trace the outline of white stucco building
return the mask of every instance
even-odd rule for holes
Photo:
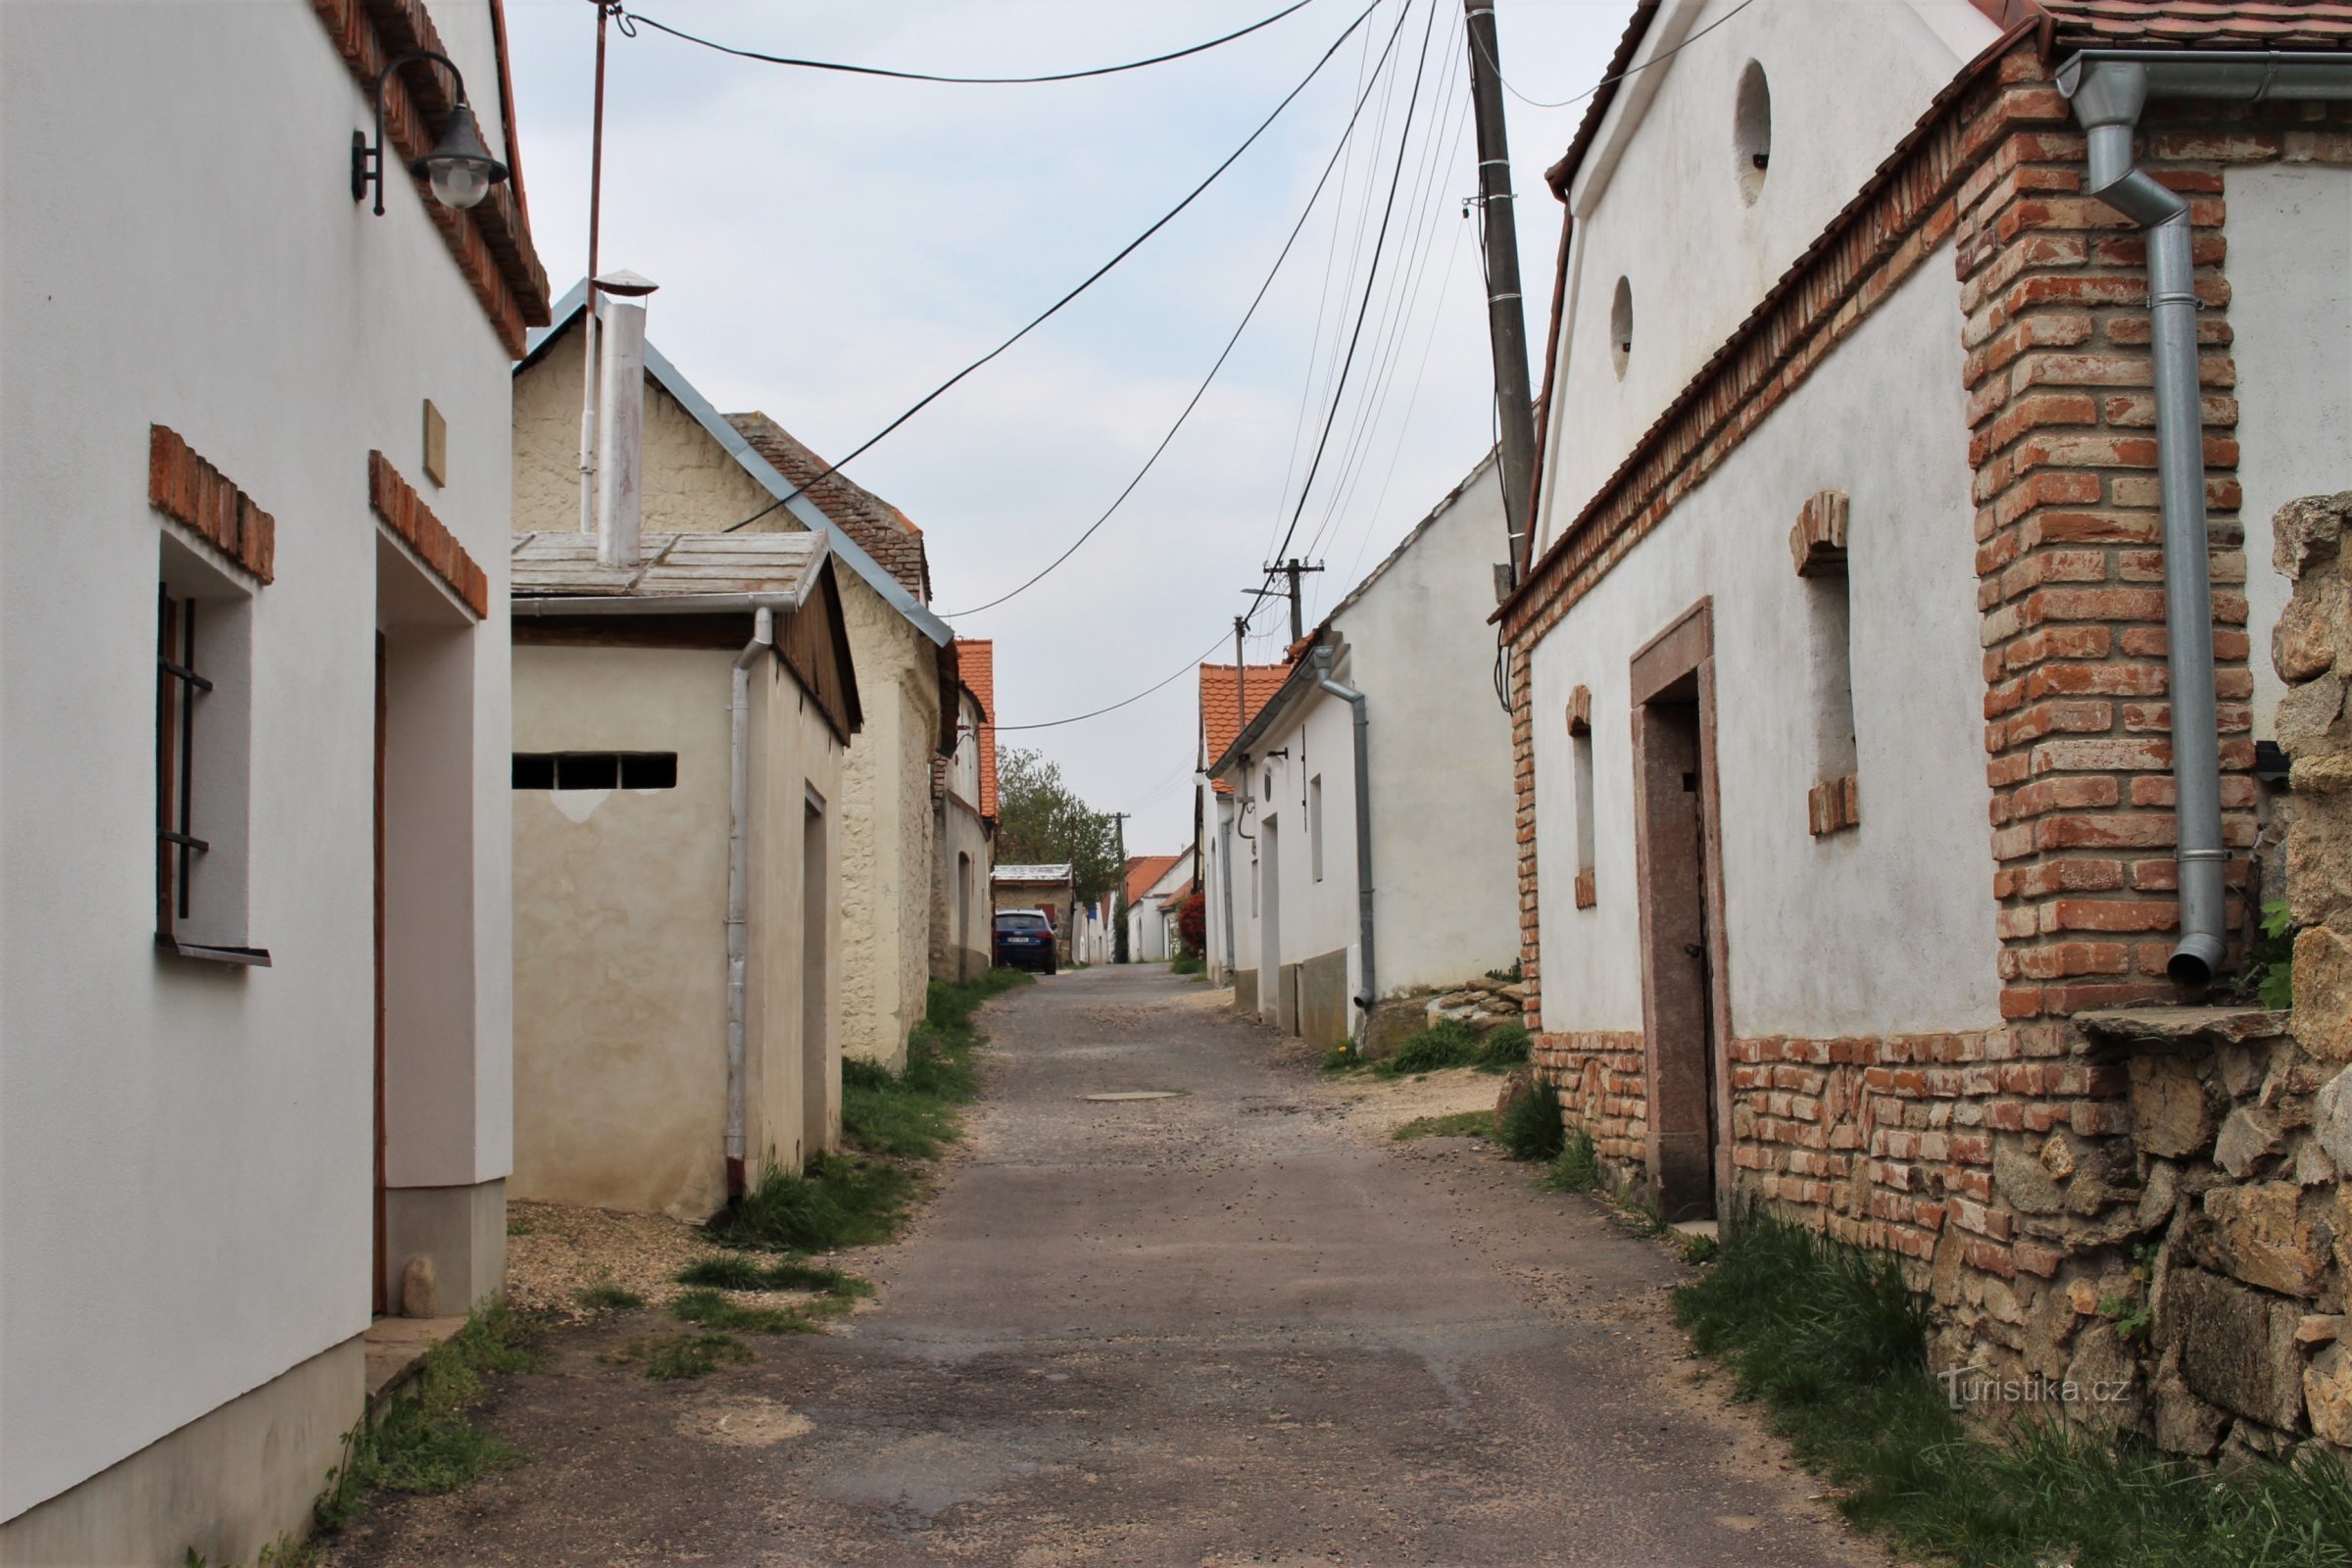
[[[844,928],[841,1041],[844,1053],[895,1066],[903,1062],[907,1034],[925,1015],[931,959],[936,840],[932,760],[955,754],[957,680],[951,629],[927,609],[928,575],[920,536],[901,514],[825,466],[764,414],[721,415],[651,342],[647,342],[642,523],[647,532],[816,530],[828,535],[858,672],[864,726],[845,759],[839,825]],[[533,336],[530,354],[514,370],[514,525],[517,531],[577,529],[580,515],[578,450],[583,372],[578,287],[556,305],[554,326]]]
[[[773,1167],[793,1172],[840,1139],[842,929],[839,820],[845,757],[860,725],[859,694],[826,533],[650,534],[639,562],[600,565],[596,538],[573,530],[520,538],[512,557],[515,717],[514,747],[515,1197],[704,1221]]]
[[[1230,781],[1210,773],[1210,764],[1225,755],[1248,718],[1254,716],[1292,671],[1288,664],[1202,664],[1199,667],[1195,830],[1203,886],[1207,970],[1211,983],[1236,990],[1236,1006],[1248,1015],[1257,1012],[1257,923],[1251,899],[1255,881],[1251,858],[1255,846],[1240,816],[1241,802]]]
[[[1303,640],[1284,676],[1207,767],[1232,816],[1211,868],[1209,908],[1221,911],[1229,893],[1219,880],[1231,865],[1238,1003],[1280,1029],[1325,1047],[1360,1037],[1375,1051],[1422,1022],[1419,1007],[1379,1008],[1383,1001],[1450,985],[1508,964],[1518,945],[1508,715],[1495,689],[1495,641],[1484,618],[1494,598],[1491,561],[1504,537],[1502,505],[1493,457],[1481,462]]]
[[[955,643],[958,683],[955,752],[934,762],[935,865],[932,883],[931,972],[934,979],[952,983],[970,980],[987,971],[993,963],[991,886],[998,808],[994,715],[993,641],[957,638]]]
[[[1177,855],[1138,857],[1130,861],[1123,881],[1128,928],[1128,962],[1165,962],[1174,956],[1178,945],[1175,901],[1190,885],[1194,856],[1189,849]]]
[[[1710,1213],[1737,1189],[1805,1210],[1843,1238],[1927,1259],[1958,1224],[1985,1269],[2008,1266],[2012,1218],[1982,1173],[1992,1146],[1894,1172],[1883,1131],[1830,1125],[1873,1072],[2067,1052],[2066,1018],[2100,1005],[2193,999],[2245,927],[2238,893],[2265,810],[2255,750],[2284,723],[2267,653],[2286,585],[2270,570],[2269,514],[2285,498],[2352,483],[2343,432],[2352,402],[2352,136],[2294,106],[2167,95],[2197,51],[2344,47],[2340,20],[2300,28],[2265,8],[2047,0],[1666,2],[1640,8],[1567,155],[1549,173],[1567,226],[1555,287],[1531,566],[1499,617],[1513,653],[1525,959],[1542,1060],[1615,1169],[1645,1184],[1671,1217]],[[2122,143],[2179,207],[2199,318],[2181,337],[2185,483],[2162,476],[2145,236],[2085,158],[2095,95],[2077,96],[2108,46],[2174,49]],[[2169,657],[2210,637],[2214,726],[2178,749],[2220,754],[2213,844],[2180,859]],[[2180,879],[2227,860],[2212,963],[2177,953]],[[2212,611],[2168,629],[2164,585],[2202,553]],[[1771,1100],[1794,1088],[1835,1114],[1801,1126]],[[1975,1125],[1989,1113],[1974,1089],[1936,1116]],[[2163,549],[2176,511],[2207,546]]]
[[[12,1563],[240,1562],[308,1526],[310,1503],[364,1405],[363,1334],[410,1281],[427,1310],[456,1314],[502,1288],[510,1146],[507,539],[509,366],[549,302],[513,181],[469,211],[441,210],[404,168],[437,144],[458,94],[446,68],[418,61],[388,85],[382,215],[349,183],[353,132],[372,132],[377,76],[389,56],[423,47],[455,61],[486,145],[512,166],[499,6],[484,0],[272,2],[229,7],[13,5],[0,12],[0,197],[7,215],[0,373],[0,1558]]]

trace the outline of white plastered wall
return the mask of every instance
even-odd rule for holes
[[[1996,39],[1998,29],[1964,0],[1784,0],[1739,9],[1740,0],[1666,0],[1636,62],[1664,57],[1622,86],[1567,195],[1575,218],[1536,542],[1539,552],[1579,513],[1642,433],[1856,191],[1968,59]],[[1741,75],[1751,60],[1762,67],[1770,88],[1770,167],[1753,205],[1742,201],[1734,121]],[[1621,275],[1632,290],[1634,347],[1620,377],[1609,339],[1613,299]]]
[[[2352,169],[2281,164],[2232,169],[2227,182],[2230,304],[2239,409],[2240,477],[2247,555],[2255,736],[2271,738],[2275,711],[2283,690],[2271,657],[2271,635],[2287,602],[2290,583],[2272,566],[2272,518],[2281,504],[2298,497],[2352,489]]]
[[[1642,1028],[1630,684],[1632,655],[1702,598],[1712,597],[1723,868],[1734,1033],[1819,1036],[1989,1027],[1999,1019],[1982,709],[1984,689],[1961,369],[1960,318],[1947,248],[1932,257],[1536,646],[1531,665],[1542,950],[1542,1022],[1546,1031]],[[1814,782],[1806,606],[1787,540],[1803,501],[1824,488],[1848,493],[1853,692],[1862,823],[1819,840],[1807,833],[1806,792]],[[1576,820],[1566,703],[1579,683],[1592,689],[1597,906],[1575,908]]]
[[[348,149],[368,106],[308,5],[20,4],[0,10],[0,186],[9,223],[0,278],[0,1518],[18,1514],[366,1329],[370,1310],[372,643],[376,627],[378,528],[366,500],[368,451],[384,450],[488,574],[492,605],[506,601],[510,361],[408,180],[394,177],[382,219],[349,197]],[[156,587],[162,519],[145,501],[149,421],[172,426],[276,518],[276,581],[254,597],[250,940],[271,950],[273,967],[240,974],[160,958],[154,951]],[[510,1156],[505,619],[502,607],[472,638],[472,954],[466,1067],[436,1124],[458,1129],[426,1179],[462,1185],[503,1178]],[[483,8],[443,0],[435,17],[490,120],[497,73]],[[448,419],[449,484],[435,487],[421,473],[421,403],[429,397]]]

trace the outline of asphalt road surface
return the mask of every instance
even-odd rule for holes
[[[560,1335],[549,1371],[508,1381],[486,1419],[530,1454],[522,1466],[453,1496],[383,1503],[335,1554],[348,1564],[1581,1564],[1646,1565],[1881,1564],[1741,1409],[1732,1406],[1672,1327],[1664,1292],[1686,1271],[1668,1248],[1623,1233],[1597,1200],[1536,1191],[1530,1171],[1466,1139],[1388,1142],[1383,1121],[1200,985],[1153,966],[1065,973],[990,1005],[988,1090],[926,1215],[909,1239],[858,1260],[882,1287],[878,1302],[831,1334],[759,1341],[757,1363],[692,1382],[658,1384],[596,1359],[606,1342],[658,1327],[649,1313]],[[1086,1095],[1174,1091],[1170,1098],[1090,1102]]]

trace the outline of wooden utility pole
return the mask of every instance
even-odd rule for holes
[[[1534,481],[1534,434],[1526,326],[1521,290],[1503,102],[1493,0],[1465,0],[1467,37],[1477,133],[1484,250],[1509,558],[1514,583],[1526,568]]]
[[[1282,572],[1287,578],[1290,614],[1291,645],[1295,646],[1303,636],[1301,590],[1301,574],[1317,573],[1325,569],[1323,564],[1308,565],[1294,558],[1272,569]]]

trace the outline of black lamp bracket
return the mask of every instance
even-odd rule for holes
[[[384,216],[383,190],[384,104],[386,87],[397,71],[410,62],[427,59],[447,69],[457,86],[456,103],[463,105],[467,101],[462,74],[451,59],[438,52],[418,49],[394,54],[377,77],[374,90],[374,138],[371,145],[364,131],[353,131],[351,186],[354,201],[365,199],[371,185],[374,191],[373,216]]]

